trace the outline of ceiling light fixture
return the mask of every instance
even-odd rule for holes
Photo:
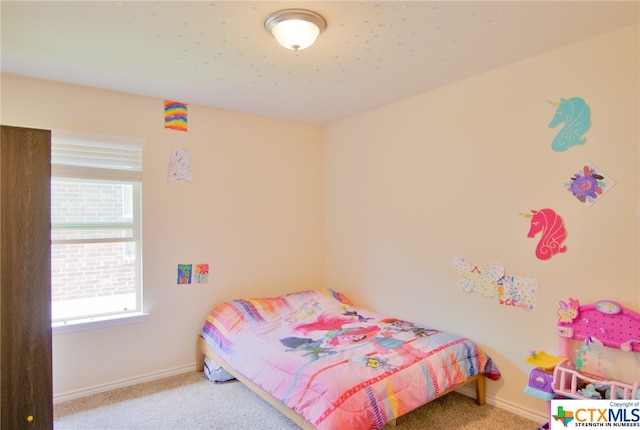
[[[296,51],[307,48],[313,44],[318,36],[326,29],[326,22],[324,18],[315,12],[303,9],[287,9],[275,12],[266,18],[264,25],[265,29],[270,32],[279,43],[286,48]]]

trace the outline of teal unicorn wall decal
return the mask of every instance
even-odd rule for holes
[[[586,141],[584,135],[589,129],[591,125],[591,111],[589,107],[582,98],[577,97],[573,97],[568,99],[561,98],[561,102],[546,101],[556,107],[555,115],[549,124],[549,128],[554,128],[560,124],[565,123],[564,127],[557,133],[552,143],[552,149],[557,152],[562,152],[575,145],[583,145]]]

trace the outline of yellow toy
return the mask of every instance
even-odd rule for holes
[[[544,370],[553,370],[557,364],[565,359],[561,357],[554,356],[543,351],[535,352],[537,351],[531,351],[530,355],[524,360],[529,364],[535,367],[540,368]]]

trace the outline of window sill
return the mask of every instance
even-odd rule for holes
[[[73,321],[69,322],[62,322],[52,323],[52,331],[54,335],[80,331],[98,329],[137,323],[143,322],[148,318],[149,314],[140,312],[141,313],[133,313],[104,317],[99,317]]]

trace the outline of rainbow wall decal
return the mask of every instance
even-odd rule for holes
[[[164,105],[165,128],[181,131],[187,131],[187,104],[168,100],[164,100]]]

